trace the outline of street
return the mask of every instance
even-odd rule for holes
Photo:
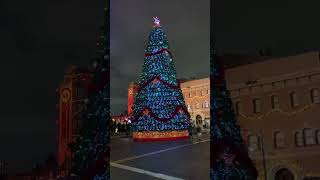
[[[117,137],[111,138],[111,158],[110,162],[111,168],[111,179],[124,180],[151,180],[168,179],[177,180],[181,179],[190,180],[202,180],[209,179],[209,161],[210,155],[209,136],[209,132],[204,132],[201,139],[199,142],[195,134],[193,141],[186,140],[158,142],[133,142],[131,138],[125,137]]]

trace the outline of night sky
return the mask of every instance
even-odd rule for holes
[[[212,29],[216,42],[216,46],[219,53],[230,53],[253,54],[257,54],[260,48],[270,48],[274,56],[283,56],[292,55],[309,51],[318,51],[320,46],[320,26],[319,21],[320,13],[319,9],[320,5],[320,1],[312,0],[307,2],[298,0],[261,0],[257,1],[251,0],[243,0],[239,1],[229,0],[215,0],[213,4],[213,19],[214,24]]]
[[[50,152],[56,152],[57,148],[56,141],[56,122],[58,115],[55,108],[56,102],[56,89],[63,80],[63,76],[68,65],[73,64],[86,67],[90,59],[94,57],[96,48],[96,44],[99,34],[100,28],[103,23],[103,17],[104,1],[72,0],[34,0],[28,1],[0,0],[0,65],[1,69],[0,74],[1,85],[0,94],[1,98],[0,109],[0,160],[8,160],[10,169],[16,171],[21,171],[25,169],[31,169],[33,162],[43,162]]]
[[[120,0],[111,1],[111,82],[111,113],[116,114],[123,113],[127,108],[127,90],[130,81],[138,81],[144,60],[144,52],[147,42],[149,33],[151,32],[153,24],[152,16],[158,16],[161,21],[160,23],[167,36],[171,50],[174,56],[174,61],[178,78],[185,77],[185,78],[194,77],[204,77],[209,75],[209,43],[210,38],[209,21],[210,11],[209,0],[201,0],[196,2],[193,0]]]
[[[28,1],[0,0],[0,78],[2,85],[0,91],[1,101],[0,106],[0,160],[8,160],[11,170],[20,171],[31,168],[33,162],[43,162],[49,153],[56,151],[56,119],[57,119],[55,90],[63,79],[64,72],[70,63],[84,67],[95,54],[96,41],[98,38],[99,28],[103,23],[103,1],[69,0],[34,0]],[[200,77],[209,74],[209,23],[209,0],[196,1],[192,0],[114,0],[112,4],[111,35],[111,75],[112,109],[114,113],[119,113],[126,109],[126,99],[128,83],[133,80],[137,80],[142,68],[144,50],[148,35],[152,27],[152,16],[159,16],[175,57],[174,61],[177,69],[178,77]],[[256,54],[261,47],[270,47],[275,55],[287,55],[319,49],[320,35],[319,12],[320,2],[314,0],[305,2],[294,0],[266,0],[262,1],[244,0],[240,1],[228,0],[215,0],[213,14],[214,27],[213,31],[219,53],[241,53]]]

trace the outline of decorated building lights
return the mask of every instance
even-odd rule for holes
[[[190,116],[188,113],[179,84],[176,78],[176,73],[168,43],[166,36],[160,25],[160,19],[157,17],[153,17],[154,25],[149,37],[145,52],[145,57],[141,75],[140,76],[139,87],[134,106],[132,122],[133,131],[133,139],[138,141],[159,140],[171,140],[188,138],[188,127],[190,124]]]

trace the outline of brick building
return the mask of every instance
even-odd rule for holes
[[[74,140],[77,136],[81,127],[81,119],[83,112],[84,108],[86,108],[85,102],[87,98],[88,94],[88,89],[91,79],[91,73],[87,69],[83,69],[73,66],[69,67],[64,76],[64,80],[57,89],[57,94],[59,98],[57,106],[59,114],[58,127],[58,164],[60,168],[66,169],[70,169],[71,165],[71,159],[72,155],[67,145]]]
[[[234,108],[244,135],[247,142],[251,157],[253,158],[259,171],[259,179],[265,179],[266,176],[268,180],[279,179],[304,179],[315,177],[320,177],[320,167],[317,165],[320,159],[320,122],[317,117],[320,113],[320,57],[318,52],[312,52],[303,54],[281,58],[273,58],[259,62],[230,68],[226,70],[226,81],[234,104]]]

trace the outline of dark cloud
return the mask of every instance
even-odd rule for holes
[[[210,12],[209,5],[209,0],[202,0],[196,3],[192,0],[167,0],[161,1],[151,0],[138,0],[136,1],[124,0],[111,1],[111,68],[111,102],[112,113],[116,114],[121,113],[126,110],[127,100],[127,89],[130,81],[138,81],[144,60],[144,51],[148,36],[152,28],[153,21],[152,16],[159,16],[161,20],[161,24],[168,38],[170,46],[175,58],[174,59],[178,77],[194,77],[205,76],[209,74],[209,16]]]

